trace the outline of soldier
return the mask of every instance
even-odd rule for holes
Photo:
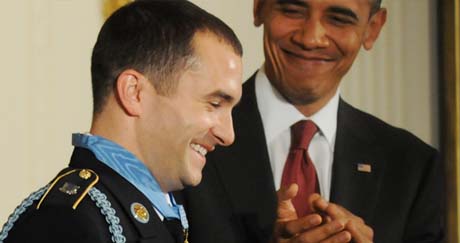
[[[47,185],[24,200],[11,215],[0,234],[0,242],[187,242],[188,223],[182,205],[178,204],[170,192],[198,184],[201,179],[201,171],[206,162],[206,154],[214,149],[216,145],[229,146],[234,140],[231,111],[241,96],[242,63],[241,59],[242,51],[241,44],[231,29],[220,20],[187,1],[139,1],[128,4],[117,11],[104,23],[92,53],[93,118],[90,133],[73,134],[72,141],[75,148],[68,167],[63,170]]]

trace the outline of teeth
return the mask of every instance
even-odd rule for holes
[[[198,144],[192,143],[191,145],[192,149],[193,149],[199,153],[204,156],[206,156],[206,155],[208,151],[202,146]]]

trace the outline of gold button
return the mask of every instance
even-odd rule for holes
[[[91,177],[91,172],[85,169],[84,169],[79,172],[79,176],[83,179],[87,180],[88,179]]]
[[[148,211],[142,204],[138,203],[133,203],[131,206],[131,212],[135,219],[142,223],[147,223],[149,220],[149,213]]]

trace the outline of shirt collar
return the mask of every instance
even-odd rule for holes
[[[317,126],[328,142],[333,152],[335,142],[335,138],[337,126],[337,116],[339,100],[339,89],[326,105],[310,117],[306,117],[283,97],[271,84],[267,77],[263,67],[261,67],[256,75],[255,82],[255,90],[258,107],[260,112],[264,128],[267,144],[269,144],[282,133],[290,129],[291,125],[301,120],[309,119],[314,121]],[[283,119],[278,118],[283,117]]]

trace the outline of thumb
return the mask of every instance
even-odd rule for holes
[[[298,190],[298,185],[294,183],[288,186],[282,185],[278,191],[277,192],[278,201],[284,201],[293,199],[297,194]]]
[[[293,220],[298,218],[297,215],[296,211],[292,202],[292,199],[297,195],[298,189],[298,185],[296,184],[292,184],[288,186],[281,186],[279,190],[277,191],[278,203],[278,207],[277,211],[278,215],[278,221],[284,221]]]

